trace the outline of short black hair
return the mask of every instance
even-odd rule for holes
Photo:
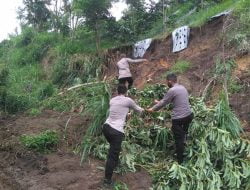
[[[173,73],[171,73],[167,75],[167,80],[175,82],[177,82],[177,75]]]
[[[119,84],[117,88],[118,95],[119,94],[126,94],[127,92],[127,87],[123,84]]]

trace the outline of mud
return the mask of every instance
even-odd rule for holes
[[[63,113],[63,114],[48,110],[36,117],[32,117],[23,115],[19,115],[14,117],[2,119],[0,123],[0,190],[78,190],[101,189],[103,177],[103,171],[98,168],[104,168],[104,161],[100,161],[93,158],[85,162],[80,165],[80,155],[72,153],[76,146],[80,144],[83,136],[85,132],[88,120],[74,113]],[[61,141],[55,152],[46,155],[33,152],[26,149],[21,145],[19,139],[22,134],[37,134],[47,129],[52,129],[57,131],[60,135]],[[135,173],[129,173],[123,176],[116,174],[114,175],[115,180],[126,183],[131,190],[148,189],[151,185],[151,180],[148,174],[144,171],[140,171]],[[65,128],[67,121],[68,123],[66,130]]]

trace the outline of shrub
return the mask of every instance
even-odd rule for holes
[[[43,85],[38,92],[38,98],[39,100],[43,100],[47,98],[52,96],[55,90],[52,84],[51,83],[47,83]]]
[[[28,148],[42,153],[47,153],[53,150],[58,143],[59,141],[59,137],[57,133],[54,131],[48,130],[46,131],[41,133],[37,135],[29,136],[31,135],[25,135],[21,136],[20,140],[23,145]]]
[[[12,38],[12,41],[14,41],[14,46],[12,47],[12,51],[9,51],[8,56],[10,58],[10,62],[16,64],[31,64],[38,63],[43,57],[46,53],[48,49],[56,43],[58,42],[59,38],[58,34],[54,33],[50,33],[46,32],[42,33],[38,33],[34,31],[28,31],[28,33],[25,29],[22,34],[16,38]]]
[[[171,70],[167,73],[173,72],[171,73],[181,74],[185,72],[189,69],[191,65],[190,62],[183,60],[178,60],[171,68]]]
[[[36,116],[41,114],[41,110],[36,108],[31,108],[33,109],[29,110],[28,114],[31,116]]]
[[[54,66],[53,71],[52,78],[52,82],[60,86],[64,85],[68,85],[71,84],[76,76],[76,74],[70,71],[69,67],[69,63],[68,58],[64,56],[65,57],[61,57]]]
[[[1,69],[0,67],[0,86],[6,86],[7,84],[9,74],[9,70],[7,68],[3,68]]]
[[[236,79],[231,79],[231,81],[229,81],[229,83],[228,88],[230,89],[228,89],[230,93],[238,93],[242,90],[244,89],[244,85],[240,84]]]
[[[5,98],[1,105],[1,109],[8,113],[13,114],[22,111],[27,110],[30,106],[30,102],[28,97],[23,95],[12,94],[11,92],[7,92],[5,95]]]
[[[250,50],[250,32],[249,34],[250,28],[250,24],[249,26],[250,20],[250,13],[249,15],[250,9],[250,2],[248,1],[242,1],[236,8],[236,9],[232,17],[228,20],[228,24],[226,36],[228,45],[231,46],[236,47],[236,50],[240,53],[249,52]]]
[[[59,86],[68,85],[72,85],[77,78],[81,79],[83,83],[91,81],[93,79],[98,77],[101,71],[101,64],[102,58],[95,56],[80,55],[76,54],[77,55],[69,56],[64,56],[59,59],[55,65],[53,70],[52,79],[53,83],[59,85]]]

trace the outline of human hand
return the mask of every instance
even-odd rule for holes
[[[145,110],[150,113],[154,112],[155,111],[151,108]]]
[[[127,116],[128,121],[131,117],[132,113],[130,111],[127,115]]]
[[[157,104],[161,101],[155,99],[154,102],[156,104]]]

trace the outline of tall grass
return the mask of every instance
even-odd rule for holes
[[[246,0],[236,6],[234,13],[227,21],[226,26],[226,37],[227,45],[232,47],[236,47],[236,49],[238,53],[242,53],[249,52],[250,50],[250,2],[250,1],[246,1]]]
[[[98,138],[95,139],[96,136],[100,136],[102,128],[102,126],[104,123],[106,119],[108,114],[109,102],[111,95],[110,88],[108,84],[104,83],[99,83],[98,85],[92,86],[85,89],[84,88],[85,94],[85,115],[87,115],[91,117],[91,122],[85,135],[83,138],[82,144],[80,148],[81,150],[81,162],[84,161],[91,152],[96,143],[92,143]]]
[[[84,83],[94,80],[99,77],[100,74],[102,69],[102,62],[103,60],[101,56],[92,55],[80,54],[74,54],[76,55],[72,55],[62,56],[57,60],[53,70],[52,79],[53,83],[58,85],[61,86],[65,86],[74,85],[74,83],[76,79],[80,79],[81,82]]]
[[[108,114],[109,102],[111,95],[110,88],[108,84],[104,83],[100,83],[97,85],[95,85],[86,89],[85,90],[86,95],[85,100],[86,103],[85,108],[85,112],[86,114],[91,116],[92,120],[92,122],[88,129],[88,134],[92,136],[100,134],[102,126]]]
[[[216,5],[209,7],[205,9],[202,9],[198,12],[196,12],[186,17],[182,20],[181,24],[185,24],[190,26],[193,27],[198,27],[204,24],[213,16],[217,14],[226,10],[232,9],[238,4],[244,1],[245,0],[234,1],[236,0],[228,0],[226,1],[225,1]]]

